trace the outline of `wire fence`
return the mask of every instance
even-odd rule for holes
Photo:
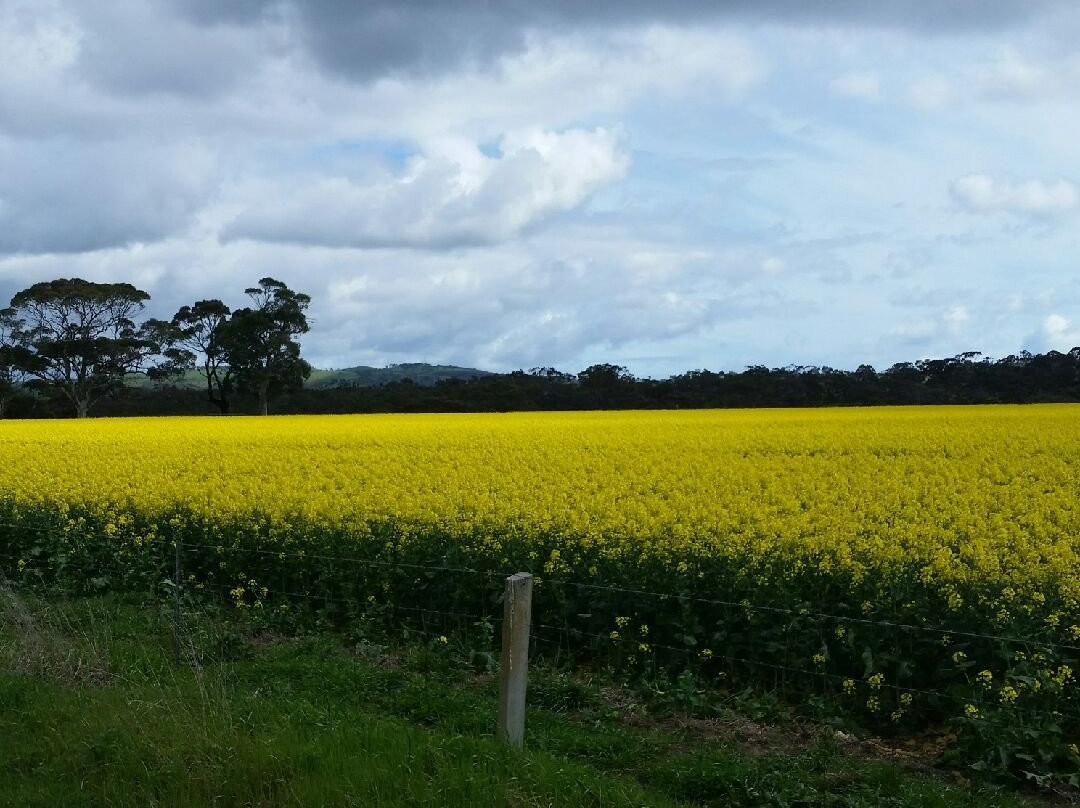
[[[1048,636],[1023,636],[964,626],[922,625],[904,619],[841,613],[795,604],[763,603],[719,597],[708,591],[673,592],[538,573],[535,579],[531,628],[534,657],[560,664],[602,664],[650,676],[690,670],[705,686],[773,688],[795,698],[810,693],[852,698],[852,709],[862,714],[889,711],[875,702],[889,693],[894,705],[909,707],[916,697],[931,720],[972,710],[1066,722],[1080,728],[1080,704],[1065,685],[1080,668],[1080,646]],[[185,635],[209,608],[275,626],[295,626],[297,620],[316,619],[338,628],[360,625],[375,632],[468,637],[494,660],[504,617],[504,583],[514,571],[458,564],[381,558],[293,546],[255,547],[225,543],[160,540],[144,551],[149,571],[131,581],[123,580],[125,558],[112,558],[113,569],[103,569],[109,553],[88,545],[61,555],[31,538],[53,536],[61,529],[53,523],[0,522],[0,530],[22,537],[17,550],[0,550],[0,566],[11,580],[65,595],[146,586],[164,601],[171,600],[178,660]],[[1037,689],[1027,671],[1033,665],[1045,673]],[[857,642],[846,641],[856,629],[864,629]],[[596,594],[618,601],[596,604]]]

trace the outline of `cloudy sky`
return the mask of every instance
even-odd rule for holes
[[[304,342],[307,358],[322,368],[422,360],[503,369],[549,365],[572,371],[606,360],[654,377],[692,368],[735,369],[748,364],[877,364],[981,349],[991,355],[1080,345],[1080,148],[1080,7],[1069,0],[590,0],[463,0],[452,4],[429,0],[113,0],[0,0],[0,297],[52,276],[131,281],[152,293],[151,313],[167,317],[181,304],[212,296],[241,304],[243,288],[268,274],[312,295],[313,331]]]

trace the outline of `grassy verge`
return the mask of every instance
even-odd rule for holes
[[[580,677],[543,669],[532,676],[526,752],[514,753],[492,739],[496,687],[491,676],[471,667],[452,643],[424,639],[387,647],[344,643],[337,635],[315,634],[300,638],[245,633],[207,616],[196,623],[185,666],[174,667],[168,625],[157,608],[115,598],[86,599],[62,604],[30,603],[0,592],[0,804],[26,806],[321,806],[357,805],[520,806],[860,806],[987,806],[1009,808],[1032,804],[1018,797],[948,784],[940,777],[914,772],[894,762],[870,760],[826,735],[764,726],[734,714],[707,721],[645,715],[627,696]]]

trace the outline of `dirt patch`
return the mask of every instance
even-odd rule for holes
[[[690,740],[728,741],[737,746],[741,752],[755,756],[762,756],[773,753],[798,754],[822,739],[824,733],[816,728],[796,723],[781,727],[757,722],[734,713],[720,717],[700,718],[685,716],[672,716],[658,717],[632,712],[623,716],[622,724],[642,729],[652,729],[689,736]]]
[[[0,639],[0,663],[16,674],[31,676],[70,685],[81,684],[101,684],[111,678],[106,653],[96,643],[94,637],[86,636],[86,642],[76,645],[65,632],[61,613],[54,611],[47,611],[39,615],[34,614],[7,581],[0,581],[0,624],[3,628],[3,635]]]
[[[613,688],[604,694],[604,701],[613,706],[623,704],[630,708],[622,716],[622,725],[645,730],[655,730],[677,734],[686,740],[674,748],[682,752],[691,751],[703,741],[732,743],[741,753],[753,756],[775,754],[798,755],[823,742],[835,743],[842,754],[864,761],[888,762],[908,771],[966,787],[972,783],[960,770],[941,768],[937,762],[955,739],[954,731],[946,728],[932,729],[916,735],[891,739],[858,736],[796,719],[780,725],[762,723],[734,713],[720,717],[700,718],[685,716],[651,716],[636,710],[628,693]],[[1024,792],[1034,805],[1080,805],[1080,792],[1058,786],[1042,790]]]
[[[293,639],[283,634],[266,630],[262,630],[245,638],[246,645],[253,650],[260,651],[273,647],[286,644],[293,643]]]

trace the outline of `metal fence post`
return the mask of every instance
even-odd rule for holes
[[[533,577],[531,573],[518,573],[507,578],[505,583],[500,674],[500,685],[497,726],[497,736],[518,749],[523,746],[528,668],[528,657]]]
[[[174,543],[175,549],[174,572],[174,661],[177,666],[181,661],[181,633],[182,629],[181,598],[181,565],[182,541],[178,536]]]

